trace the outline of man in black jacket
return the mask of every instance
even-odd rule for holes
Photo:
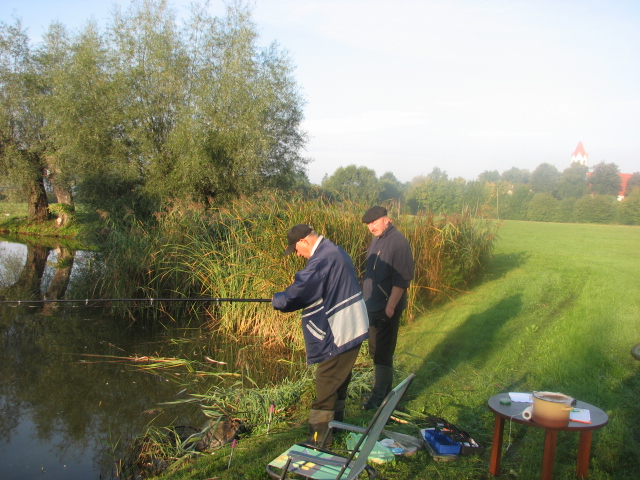
[[[369,351],[374,363],[374,379],[371,393],[367,401],[361,405],[364,410],[376,409],[392,388],[393,380],[393,358],[396,347],[400,318],[407,304],[406,292],[414,275],[414,260],[409,244],[404,236],[391,222],[384,207],[375,206],[366,211],[362,219],[374,237],[368,249],[363,287],[363,294],[369,318]]]

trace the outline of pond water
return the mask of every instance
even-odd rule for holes
[[[200,361],[207,357],[226,363],[220,371],[235,371],[261,383],[275,382],[305,362],[271,362],[265,359],[261,341],[249,339],[241,344],[214,339],[197,325],[150,326],[110,316],[107,310],[73,303],[56,304],[52,303],[12,304],[0,303],[0,428],[0,479],[88,480],[116,478],[116,464],[121,458],[124,448],[149,425],[201,427],[206,419],[196,406],[184,405],[169,406],[164,403],[188,398],[191,389],[175,371],[142,371],[131,359],[136,357],[187,358]],[[83,271],[91,267],[94,254],[86,251],[30,245],[0,240],[0,300],[33,299],[33,288],[38,287],[40,298],[68,298],[74,290],[74,282],[83,281]]]

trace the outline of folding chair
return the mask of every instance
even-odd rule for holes
[[[370,479],[375,479],[379,475],[375,469],[367,464],[368,457],[375,445],[384,427],[415,376],[411,374],[391,391],[386,397],[378,409],[367,427],[360,427],[336,421],[331,421],[328,426],[360,433],[360,438],[348,456],[340,455],[329,450],[300,443],[294,445],[267,465],[266,469],[268,474],[274,479],[287,480],[287,472],[293,473],[309,479],[320,480],[351,480],[357,478],[365,469]]]

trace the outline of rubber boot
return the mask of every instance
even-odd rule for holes
[[[309,417],[309,436],[305,442],[308,445],[327,448],[331,446],[333,442],[333,434],[331,429],[328,424],[330,421],[334,419],[334,410],[321,410],[311,409]]]
[[[335,406],[333,421],[344,422],[345,410],[346,404],[346,400],[337,400]],[[338,433],[342,429],[334,427],[332,429],[332,434]]]
[[[378,365],[374,365],[374,379],[372,392],[367,401],[360,406],[364,410],[372,410],[378,408],[386,396],[392,389],[393,377],[393,368],[388,366]]]

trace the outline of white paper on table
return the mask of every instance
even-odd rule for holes
[[[590,415],[590,411],[586,409],[573,409],[570,413],[570,420],[575,422],[586,423],[591,423]]]
[[[530,393],[510,392],[509,391],[509,395],[512,402],[521,402],[532,403],[532,397]]]

